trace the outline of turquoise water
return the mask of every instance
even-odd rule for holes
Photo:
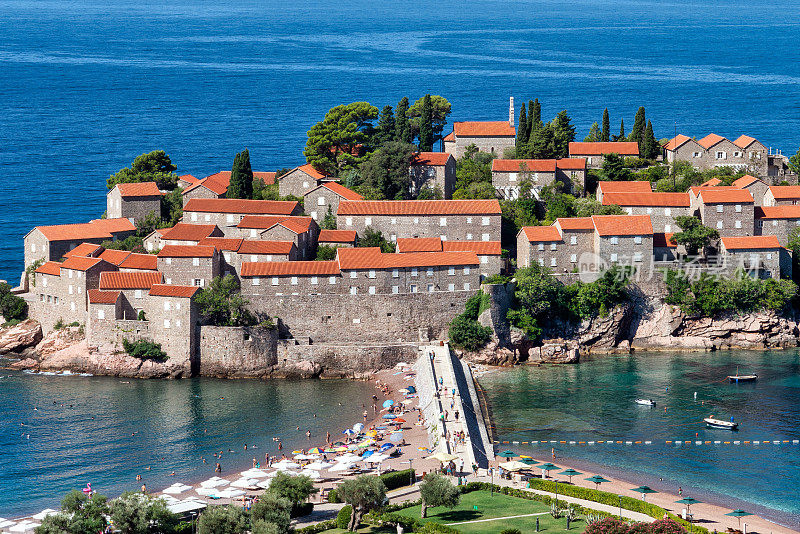
[[[770,352],[661,353],[598,357],[573,366],[525,367],[490,373],[480,378],[493,409],[498,441],[548,441],[540,444],[502,445],[546,462],[553,446],[558,457],[575,460],[588,474],[621,475],[636,485],[645,484],[657,490],[676,492],[680,485],[685,495],[758,512],[783,524],[800,526],[800,500],[797,493],[800,480],[800,444],[782,443],[800,438],[800,352],[795,350]],[[705,428],[701,419],[712,414],[727,421],[731,416],[741,424],[738,432]],[[757,383],[730,385],[724,378],[738,369],[744,374],[759,374]],[[778,444],[693,444],[698,441],[782,441]],[[652,441],[648,444],[581,444],[577,441]],[[655,409],[633,403],[636,398],[650,398],[657,402]],[[669,444],[665,441],[688,441],[692,444]],[[551,444],[550,440],[569,442]]]
[[[35,225],[83,221],[105,210],[105,179],[145,150],[166,149],[182,172],[202,176],[231,167],[234,154],[248,146],[255,169],[270,170],[302,163],[306,132],[332,105],[365,99],[379,106],[396,103],[405,94],[413,100],[427,92],[444,95],[453,103],[452,120],[505,120],[509,94],[522,101],[539,97],[546,119],[567,108],[582,138],[607,106],[615,133],[623,116],[629,131],[638,105],[645,105],[658,137],[671,137],[675,131],[702,136],[711,131],[734,138],[744,132],[793,154],[800,143],[800,25],[798,1],[636,0],[442,0],[435,2],[296,0],[180,0],[165,2],[135,0],[0,0],[0,200],[3,228],[0,238],[0,278],[17,281],[22,267],[22,236]]]
[[[175,381],[118,379],[109,377],[56,377],[16,373],[0,377],[0,496],[0,517],[13,517],[55,506],[70,489],[81,489],[89,481],[96,490],[110,496],[141,487],[135,476],[140,474],[150,490],[161,489],[177,481],[199,481],[214,475],[214,452],[225,451],[220,461],[225,474],[250,468],[254,457],[263,463],[265,453],[278,454],[274,436],[283,439],[283,452],[309,447],[305,431],[311,429],[313,442],[325,441],[315,432],[329,430],[332,434],[358,421],[364,403],[370,402],[373,390],[369,383],[337,380],[272,381],[196,379]]]

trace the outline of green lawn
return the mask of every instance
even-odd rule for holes
[[[507,528],[517,528],[524,532],[534,532],[538,517],[541,532],[555,533],[568,532],[578,533],[583,531],[585,524],[582,519],[571,523],[570,531],[566,531],[566,518],[555,520],[549,515],[550,507],[540,502],[518,498],[496,493],[492,497],[489,491],[475,491],[462,495],[459,505],[452,509],[441,507],[429,509],[427,520],[435,521],[447,525],[469,521],[529,514],[543,513],[543,515],[456,525],[451,526],[465,533],[499,532]],[[420,505],[398,511],[397,513],[417,518],[420,518]],[[477,505],[477,512],[473,507]]]

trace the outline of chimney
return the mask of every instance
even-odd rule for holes
[[[509,125],[512,127],[516,126],[515,125],[515,120],[514,101],[514,97],[512,96],[510,97],[509,112]]]

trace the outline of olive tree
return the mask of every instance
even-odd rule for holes
[[[420,492],[422,500],[421,509],[421,518],[426,518],[427,508],[441,506],[452,508],[458,504],[460,499],[460,490],[455,486],[445,477],[436,473],[428,473],[420,484]]]
[[[348,526],[348,531],[353,532],[356,530],[364,514],[373,509],[380,507],[383,503],[386,497],[386,488],[383,482],[378,476],[372,475],[362,475],[353,479],[345,481],[338,489],[338,495],[344,502],[352,506],[351,517]]]

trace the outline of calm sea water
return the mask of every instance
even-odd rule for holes
[[[379,106],[396,103],[404,94],[415,100],[426,92],[445,95],[453,104],[452,120],[506,119],[509,94],[519,101],[539,97],[546,118],[568,108],[582,137],[608,106],[615,132],[623,115],[630,130],[636,108],[644,104],[660,138],[676,131],[702,135],[712,130],[728,137],[748,132],[770,146],[794,152],[800,144],[800,60],[799,1],[670,1],[580,0],[575,1],[443,0],[438,2],[294,0],[177,0],[167,3],[139,0],[0,0],[0,211],[4,225],[0,238],[0,276],[17,282],[22,265],[22,237],[33,225],[84,221],[105,211],[105,178],[146,150],[166,149],[182,172],[203,176],[231,166],[234,153],[249,146],[254,168],[268,170],[301,163],[306,130],[335,104],[365,99]]]
[[[693,441],[779,441],[800,439],[800,352],[796,351],[650,354],[600,357],[575,366],[527,367],[487,374],[480,379],[492,404],[499,441],[596,441],[601,440],[652,441],[652,445],[583,445],[555,444],[557,456],[576,460],[587,474],[621,474],[636,485],[645,484],[657,490],[676,492],[681,485],[685,495],[761,513],[785,525],[800,526],[800,503],[797,492],[800,479],[800,444],[695,445]],[[701,419],[713,415],[726,420],[732,417],[741,424],[738,432],[705,428]],[[554,445],[511,445],[512,449],[546,462]],[[758,373],[757,383],[734,385],[723,379],[729,374],[735,374],[738,367],[742,374]],[[641,397],[656,400],[656,408],[637,405],[634,400]],[[692,440],[693,444],[667,445],[666,440]]]
[[[161,489],[177,481],[190,482],[214,476],[214,452],[224,451],[221,463],[225,474],[250,468],[254,457],[263,463],[265,453],[278,454],[273,437],[283,438],[283,453],[308,446],[305,430],[312,430],[312,441],[325,441],[315,432],[328,430],[333,433],[358,420],[364,403],[370,402],[372,391],[369,383],[349,381],[273,381],[196,379],[175,381],[118,379],[107,377],[59,377],[14,373],[0,377],[0,502],[0,517],[13,517],[57,506],[62,496],[72,489],[81,489],[89,481],[98,492],[111,496],[141,488],[135,477],[140,473],[149,489]]]

